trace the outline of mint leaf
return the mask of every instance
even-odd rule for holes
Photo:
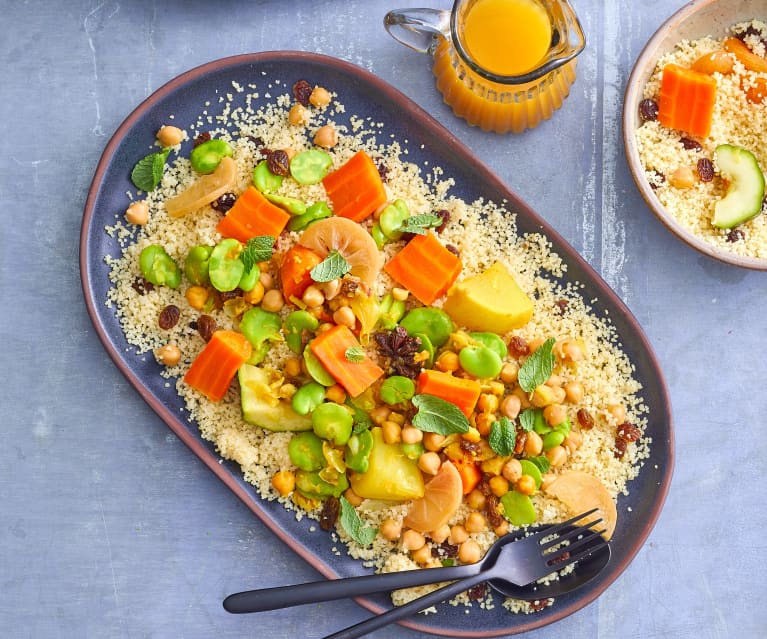
[[[516,427],[513,421],[506,417],[502,418],[492,423],[488,441],[492,450],[501,456],[511,455],[514,451],[516,440]]]
[[[543,474],[548,472],[550,468],[550,462],[546,456],[543,455],[535,457],[527,458],[530,462],[536,466],[540,471]]]
[[[528,408],[520,413],[519,418],[521,428],[525,431],[528,432],[534,429],[536,418],[536,410],[532,408]]]
[[[275,238],[271,236],[256,236],[248,240],[245,247],[239,256],[245,267],[245,273],[250,272],[256,263],[270,260],[273,253],[273,246],[275,242]]]
[[[378,532],[377,528],[364,526],[362,521],[355,509],[345,497],[341,496],[340,499],[341,509],[340,522],[342,527],[353,540],[363,546],[367,546],[371,544],[375,538]]]
[[[411,233],[421,235],[426,235],[426,229],[440,226],[444,219],[434,214],[420,214],[406,218],[397,230],[406,233]]]
[[[351,346],[346,349],[345,354],[345,359],[350,362],[354,363],[358,363],[362,362],[365,358],[365,352],[361,346]]]
[[[131,173],[131,180],[136,187],[141,190],[147,192],[154,190],[161,180],[165,165],[170,149],[163,149],[163,150],[146,156],[137,162]]]
[[[325,259],[314,267],[310,272],[311,278],[316,282],[327,282],[341,277],[351,270],[351,264],[334,248]]]
[[[553,347],[555,342],[554,338],[548,338],[533,354],[528,357],[519,369],[518,380],[520,387],[527,392],[531,392],[538,386],[544,383],[552,374],[554,363]]]
[[[470,427],[469,421],[457,406],[436,396],[425,394],[419,394],[412,397],[412,402],[418,411],[412,420],[412,424],[423,431],[447,435],[454,433],[467,433]]]

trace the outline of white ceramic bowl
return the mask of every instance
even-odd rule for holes
[[[723,262],[750,269],[767,270],[767,260],[747,257],[724,251],[694,235],[680,224],[671,214],[667,212],[654,193],[645,175],[636,145],[635,132],[642,123],[639,117],[638,106],[643,96],[643,89],[654,70],[659,58],[674,49],[675,44],[683,40],[692,40],[707,36],[722,37],[731,25],[754,19],[767,20],[767,3],[763,0],[693,0],[674,13],[656,32],[648,42],[638,57],[628,81],[624,99],[623,116],[624,149],[630,169],[640,192],[649,207],[663,224],[684,242],[699,251]]]

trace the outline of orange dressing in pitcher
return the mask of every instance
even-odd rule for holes
[[[551,44],[552,26],[546,10],[535,0],[477,0],[471,7],[464,19],[462,39],[468,53],[480,67],[497,75],[518,75],[534,69],[546,54]]]

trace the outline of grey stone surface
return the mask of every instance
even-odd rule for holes
[[[676,420],[677,466],[665,510],[648,541],[628,570],[595,602],[569,618],[534,634],[541,638],[746,638],[767,636],[767,609],[758,602],[767,592],[764,571],[765,403],[764,315],[767,310],[767,274],[738,270],[701,256],[674,239],[651,215],[636,191],[624,160],[620,132],[622,94],[633,60],[663,19],[682,5],[681,0],[578,0],[575,4],[589,38],[570,98],[552,120],[520,137],[485,134],[454,118],[435,92],[428,59],[396,45],[382,29],[382,16],[394,5],[421,6],[430,2],[341,0],[143,1],[1,2],[0,73],[0,295],[2,443],[0,447],[0,636],[17,638],[320,637],[368,615],[353,602],[338,602],[254,616],[229,616],[221,608],[223,595],[242,588],[314,580],[316,573],[284,547],[169,431],[121,376],[98,341],[82,302],[78,262],[79,229],[85,196],[100,153],[117,126],[140,101],[178,73],[218,57],[261,50],[302,49],[338,56],[376,73],[422,105],[478,155],[576,247],[632,309],[652,341],[667,376]],[[395,626],[374,633],[379,639],[422,636]]]

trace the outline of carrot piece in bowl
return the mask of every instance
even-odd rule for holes
[[[696,136],[707,137],[710,131],[716,95],[716,80],[710,76],[672,63],[666,65],[663,69],[659,102],[658,121],[664,126],[686,132]]]

